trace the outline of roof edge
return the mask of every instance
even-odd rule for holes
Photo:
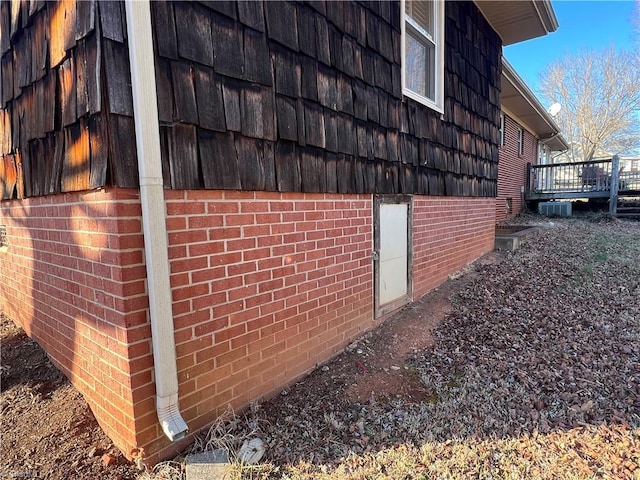
[[[474,4],[478,7],[481,13],[502,39],[504,45],[509,45],[549,34],[556,31],[559,27],[559,23],[552,5],[551,0],[473,0]],[[537,17],[537,21],[533,21],[536,25],[534,29],[520,29],[518,25],[531,25],[532,18],[525,18],[525,16],[515,17],[505,22],[505,18],[501,15],[500,4],[518,5],[521,14],[529,14]],[[519,34],[509,29],[508,25],[513,26]]]
[[[550,0],[541,0],[537,1],[533,1],[535,6],[538,11],[540,18],[548,32],[549,33],[555,32],[559,27],[559,23],[556,16]],[[538,8],[539,5],[542,8]]]
[[[544,138],[540,138],[540,141],[545,142],[554,139],[563,145],[566,150],[569,147],[566,141],[562,136],[560,128],[535,95],[525,82],[518,74],[503,55],[502,62],[502,72],[503,78],[509,82],[528,103],[539,117],[542,118],[554,133]]]

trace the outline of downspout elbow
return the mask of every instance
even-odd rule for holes
[[[178,403],[178,393],[163,397],[159,395],[156,398],[156,406],[159,422],[166,436],[172,441],[176,441],[185,437],[189,428],[179,412]]]

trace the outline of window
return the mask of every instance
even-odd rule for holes
[[[402,74],[404,94],[442,113],[443,109],[444,89],[444,0],[403,0],[402,5],[403,20],[402,25],[402,49],[403,65]]]
[[[518,130],[518,146],[517,144],[518,149],[518,153],[519,155],[523,155],[524,151],[524,132],[522,127],[519,127]]]
[[[500,117],[500,135],[499,144],[500,146],[504,146],[505,142],[505,116],[501,112]]]

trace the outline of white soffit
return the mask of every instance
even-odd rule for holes
[[[531,90],[508,62],[503,58],[501,85],[501,104],[506,112],[517,121],[530,130],[541,140],[550,139],[545,142],[552,150],[565,150],[568,146],[560,134],[560,130],[558,126]]]
[[[511,1],[505,0],[501,1],[491,0],[474,0],[483,15],[500,36],[505,46],[542,36],[558,29],[558,23],[550,0],[515,0]]]

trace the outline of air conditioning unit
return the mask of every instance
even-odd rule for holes
[[[538,205],[538,213],[542,215],[548,216],[565,217],[570,217],[572,214],[572,202],[540,202]]]

